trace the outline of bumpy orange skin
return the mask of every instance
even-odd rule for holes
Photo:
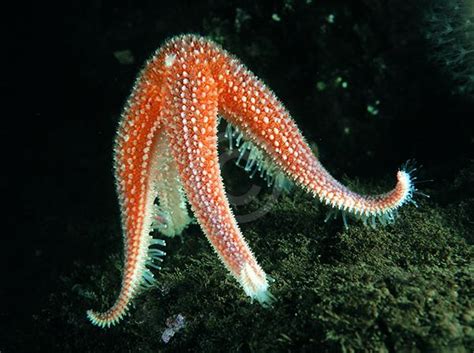
[[[161,201],[178,199],[179,195],[172,195],[174,187],[160,188],[165,184],[182,186],[194,213],[205,234],[227,268],[240,283],[247,294],[262,303],[270,302],[267,278],[245,241],[230,209],[221,178],[217,148],[217,119],[218,113],[240,130],[245,137],[269,156],[273,162],[294,182],[335,208],[362,217],[391,215],[394,210],[409,200],[413,191],[413,185],[407,172],[399,171],[397,175],[398,181],[394,190],[383,195],[373,196],[361,196],[349,190],[334,179],[321,165],[308,146],[289,113],[269,89],[235,58],[210,40],[194,35],[182,35],[169,40],[148,62],[138,78],[121,120],[116,139],[115,154],[115,173],[122,214],[125,249],[125,265],[121,290],[116,303],[105,313],[87,312],[91,322],[103,327],[112,325],[121,319],[143,280],[141,275],[145,269],[153,219],[153,202],[158,197]],[[174,233],[179,233],[182,228],[177,227]],[[176,177],[169,176],[173,170]]]

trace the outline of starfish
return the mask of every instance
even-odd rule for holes
[[[211,40],[195,35],[181,35],[168,40],[152,57],[139,75],[121,117],[115,142],[114,159],[116,186],[120,205],[124,243],[125,260],[120,293],[111,308],[104,312],[87,311],[91,323],[106,328],[120,321],[127,312],[132,299],[141,291],[154,285],[156,281],[150,268],[159,268],[157,263],[162,260],[164,240],[154,239],[150,234],[154,228],[168,237],[179,235],[191,220],[187,208],[188,202],[203,231],[226,267],[250,298],[268,306],[273,298],[269,291],[269,278],[260,266],[241,233],[227,200],[220,172],[217,144],[218,115],[228,121],[227,137],[237,141],[241,154],[248,152],[247,170],[253,173],[258,170],[271,181],[281,184],[288,179],[333,208],[354,217],[384,223],[393,221],[395,212],[400,206],[412,199],[414,187],[409,171],[403,168],[396,173],[397,183],[393,190],[381,195],[363,196],[351,191],[332,177],[314,155],[289,113],[268,87],[237,59]]]

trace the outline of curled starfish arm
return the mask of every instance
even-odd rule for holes
[[[160,257],[165,254],[160,250],[150,248],[154,245],[164,245],[163,240],[153,239],[150,235],[152,220],[154,214],[153,203],[157,195],[157,191],[154,185],[154,174],[150,171],[159,169],[158,160],[151,157],[157,153],[158,143],[162,130],[160,115],[162,107],[162,98],[159,85],[154,85],[162,80],[159,71],[148,71],[139,78],[133,90],[128,104],[124,110],[115,140],[114,157],[114,162],[116,185],[121,212],[122,226],[124,241],[124,267],[120,292],[114,304],[105,312],[88,311],[87,316],[93,324],[102,327],[109,327],[122,319],[127,312],[131,301],[140,290],[153,284],[154,280],[153,275],[146,266],[155,267],[154,261],[160,261]]]
[[[173,122],[167,126],[167,133],[169,137],[171,149],[176,161],[183,185],[195,215],[210,242],[222,261],[235,278],[239,281],[247,295],[262,303],[267,303],[272,298],[268,292],[268,284],[266,275],[257,262],[241,233],[229,206],[224,190],[218,161],[217,138],[217,104],[218,88],[214,79],[206,68],[194,68],[184,59],[178,63],[188,68],[183,75],[178,69],[169,76],[178,78],[170,83],[170,101],[167,105],[170,109],[168,118]]]
[[[370,219],[374,222],[376,218],[383,223],[393,219],[393,212],[403,204],[411,200],[414,187],[408,170],[401,170],[397,171],[397,184],[392,191],[380,195],[366,196],[358,194],[350,190],[331,176],[314,155],[292,118],[283,105],[266,86],[237,60],[225,58],[218,65],[220,72],[225,71],[228,75],[216,74],[220,91],[220,112],[229,122],[240,130],[244,137],[248,139],[270,157],[274,164],[292,180],[323,201],[334,208],[353,215],[364,220]]]

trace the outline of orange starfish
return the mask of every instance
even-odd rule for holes
[[[247,141],[241,148],[241,153],[250,150],[248,168],[265,169],[269,178],[281,183],[284,175],[332,207],[365,220],[391,221],[397,208],[411,199],[414,188],[408,171],[398,170],[396,187],[386,194],[374,196],[361,196],[349,190],[338,182],[324,169],[307,144],[289,113],[269,89],[239,61],[213,42],[205,38],[193,35],[182,35],[169,40],[156,52],[140,74],[122,116],[115,142],[115,175],[121,210],[125,249],[125,262],[121,289],[115,304],[103,314],[88,310],[88,316],[92,323],[105,328],[116,323],[125,315],[133,297],[142,289],[154,285],[154,279],[149,267],[158,267],[155,263],[165,253],[151,246],[164,245],[164,241],[153,239],[150,235],[153,226],[166,236],[180,234],[190,221],[186,206],[186,197],[202,229],[224,264],[241,285],[247,295],[263,304],[269,303],[272,297],[268,290],[268,277],[259,265],[243,237],[235,220],[226,197],[218,163],[217,138],[218,115],[223,116],[231,126],[227,131],[228,138],[238,135]],[[156,198],[160,206],[153,205]]]

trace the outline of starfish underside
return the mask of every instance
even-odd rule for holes
[[[186,205],[188,201],[196,218],[211,244],[229,271],[239,282],[247,295],[265,305],[271,301],[267,276],[258,263],[242,235],[229,206],[222,181],[218,160],[217,139],[218,114],[230,123],[226,133],[229,140],[236,139],[241,153],[248,151],[249,155],[245,168],[251,173],[258,171],[280,187],[291,181],[335,209],[365,220],[392,221],[397,208],[411,199],[414,188],[409,172],[400,169],[397,174],[397,184],[393,190],[382,195],[364,196],[354,193],[338,182],[324,169],[307,144],[289,113],[271,91],[252,73],[235,58],[210,40],[195,35],[182,35],[170,40],[154,54],[139,76],[121,118],[115,145],[115,174],[124,234],[125,260],[121,289],[115,304],[105,312],[88,311],[88,318],[98,326],[107,327],[117,323],[126,313],[130,303],[140,290],[150,287],[155,281],[150,268],[156,268],[164,253],[155,246],[164,246],[164,241],[151,238],[150,233],[154,227],[167,236],[179,235],[190,221]],[[153,205],[158,198],[159,206]]]

